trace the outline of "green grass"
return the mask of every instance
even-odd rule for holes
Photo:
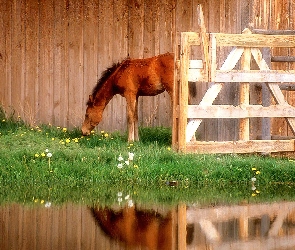
[[[140,128],[141,141],[131,144],[127,143],[127,135],[118,133],[110,134],[106,131],[93,133],[90,137],[82,137],[79,129],[70,130],[48,125],[37,127],[30,127],[20,120],[5,116],[4,111],[0,112],[0,204],[13,202],[24,203],[30,203],[48,201],[58,204],[66,202],[82,202],[87,204],[95,202],[106,204],[118,203],[118,193],[122,193],[122,203],[127,202],[124,198],[128,196],[138,203],[156,203],[175,204],[180,202],[208,204],[206,203],[252,202],[282,200],[293,200],[295,196],[294,188],[295,180],[295,163],[292,159],[267,157],[255,155],[206,155],[180,154],[171,150],[171,130],[167,128]],[[134,159],[126,164],[129,152],[134,153]],[[251,177],[256,177],[255,185],[257,190],[252,190]],[[118,160],[121,155],[123,161]],[[117,167],[121,163],[123,168]]]

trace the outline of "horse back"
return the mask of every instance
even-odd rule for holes
[[[171,96],[173,92],[174,70],[174,55],[170,53],[159,55],[154,57],[143,59],[130,59],[123,62],[121,67],[117,74],[116,83],[118,90],[123,93],[118,93],[123,95],[131,91],[139,96],[151,96],[159,94],[166,90]]]

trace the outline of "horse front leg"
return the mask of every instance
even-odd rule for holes
[[[128,141],[131,142],[139,139],[138,136],[138,124],[137,105],[137,100],[136,96],[132,96],[126,96],[127,106],[127,114],[128,132]]]
[[[135,107],[134,120],[134,139],[135,141],[139,141],[139,136],[138,121],[138,97],[136,97]]]

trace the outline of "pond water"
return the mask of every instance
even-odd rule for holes
[[[295,249],[295,202],[275,202],[259,204],[243,204],[224,206],[185,204],[180,204],[176,206],[164,206],[144,205],[129,203],[122,206],[104,207],[73,204],[67,204],[60,206],[56,206],[49,204],[27,206],[16,204],[4,205],[0,206],[0,250],[10,249],[14,250],[23,249],[104,249],[173,249],[214,249],[223,250],[235,249],[239,250],[248,249]]]

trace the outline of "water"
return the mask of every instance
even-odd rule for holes
[[[10,249],[14,250],[25,249],[104,249],[162,249],[198,249],[238,250],[249,249],[295,249],[295,202],[277,202],[279,203],[244,204],[225,206],[205,206],[180,204],[176,206],[153,206],[134,204],[127,204],[122,207],[118,205],[111,207],[90,207],[85,205],[67,204],[62,206],[44,205],[25,206],[17,204],[4,205],[0,207],[0,250]]]

